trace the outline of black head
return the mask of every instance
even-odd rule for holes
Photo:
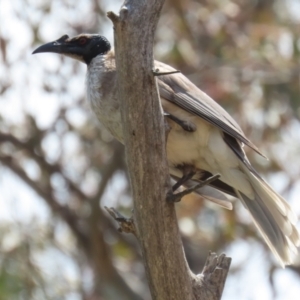
[[[32,54],[47,52],[63,54],[64,55],[69,56],[85,63],[88,64],[90,63],[92,59],[98,55],[103,55],[107,53],[111,48],[109,41],[104,37],[96,34],[81,34],[70,39],[68,35],[63,36],[57,40],[43,45],[37,48]]]

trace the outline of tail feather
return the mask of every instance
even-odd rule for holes
[[[290,239],[292,243],[298,247],[300,246],[300,235],[298,230],[296,230],[298,229],[294,227],[293,230],[292,234],[290,235]]]
[[[255,223],[266,242],[272,251],[278,259],[282,266],[293,263],[294,254],[298,252],[296,247],[300,245],[300,236],[295,224],[297,220],[288,203],[269,186],[266,182],[259,178],[258,178],[250,171],[246,167],[242,167],[247,175],[254,190],[254,199],[250,198],[238,190],[236,192],[244,205],[249,211]]]

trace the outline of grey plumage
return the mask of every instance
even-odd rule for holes
[[[299,233],[295,225],[296,219],[288,203],[265,182],[250,164],[243,149],[244,143],[258,153],[262,155],[257,148],[244,134],[238,125],[224,109],[187,79],[184,75],[177,73],[157,77],[161,101],[164,112],[189,123],[196,130],[188,131],[184,130],[180,125],[170,118],[166,118],[171,128],[168,136],[167,145],[168,162],[171,176],[177,179],[183,176],[183,166],[192,166],[195,171],[193,178],[187,182],[185,186],[190,186],[195,182],[201,181],[213,174],[220,174],[221,178],[210,185],[197,191],[207,199],[211,200],[226,208],[231,209],[231,205],[223,193],[239,198],[252,217],[255,224],[270,248],[282,265],[291,264],[293,259],[293,253],[297,251],[300,241]],[[111,133],[118,141],[123,142],[120,108],[117,92],[116,70],[114,53],[106,39],[96,35],[81,35],[71,39],[65,36],[56,41],[39,47],[34,53],[45,52],[54,52],[67,55],[86,63],[88,67],[86,80],[87,92],[87,97],[93,111],[99,120]],[[172,67],[156,61],[154,67],[162,72],[175,71]]]

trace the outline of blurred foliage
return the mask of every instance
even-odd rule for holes
[[[131,212],[130,192],[124,159],[124,150],[95,119],[86,104],[84,94],[84,66],[70,59],[52,55],[31,57],[30,52],[39,44],[53,40],[66,33],[73,35],[83,32],[100,32],[112,39],[112,27],[105,14],[109,9],[117,10],[122,2],[105,0],[71,1],[64,0],[46,1],[23,0],[9,1],[1,0],[0,5],[0,137],[0,183],[3,211],[0,215],[0,299],[150,299],[138,246],[134,237],[119,233],[114,222],[103,209],[104,205],[113,206],[129,216]],[[294,200],[299,189],[300,151],[299,97],[300,7],[297,0],[218,1],[167,0],[158,27],[155,48],[156,58],[176,67],[230,112],[253,142],[270,158],[266,161],[246,149],[253,164],[292,204],[299,215],[300,207]],[[209,250],[226,253],[233,256],[233,263],[223,299],[262,299],[259,289],[244,288],[252,282],[251,286],[261,284],[266,288],[264,299],[294,299],[292,291],[300,291],[298,266],[285,270],[278,269],[269,251],[261,241],[248,216],[238,202],[233,211],[227,211],[202,201],[199,197],[189,196],[176,206],[187,257],[193,272],[200,272]],[[281,278],[288,277],[291,285],[279,288]],[[259,270],[259,275],[251,273],[251,266]]]

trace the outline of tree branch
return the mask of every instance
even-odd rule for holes
[[[78,219],[69,208],[58,203],[53,197],[51,189],[43,188],[40,184],[29,178],[23,169],[19,165],[15,163],[13,157],[9,156],[0,156],[0,163],[8,168],[34,190],[38,195],[44,199],[52,211],[54,213],[60,216],[70,227],[76,236],[76,237],[80,243],[85,246],[88,245],[88,241],[87,236],[83,232],[78,225]]]
[[[231,258],[227,257],[224,253],[218,256],[214,253],[209,253],[202,272],[201,274],[196,276],[194,274],[193,286],[195,298],[196,299],[214,300],[221,299],[222,294],[227,276],[231,262]]]
[[[141,246],[142,254],[151,293],[153,299],[162,299],[187,300],[206,299],[213,300],[220,299],[229,267],[230,262],[224,256],[216,257],[209,257],[207,266],[202,275],[196,276],[192,274],[186,262],[176,216],[174,204],[166,202],[166,195],[170,185],[165,147],[165,126],[153,69],[153,43],[156,26],[164,0],[126,0],[120,10],[119,16],[109,11],[108,16],[112,21],[114,26],[119,99],[121,104],[123,131],[128,169],[130,177],[134,203],[134,224],[135,232]],[[210,298],[200,298],[207,294]]]
[[[30,140],[26,142],[20,140],[13,136],[13,135],[0,132],[0,143],[4,143],[6,142],[10,143],[19,149],[25,150],[29,157],[34,160],[39,165],[41,169],[46,171],[50,175],[55,173],[59,173],[64,179],[67,185],[74,194],[77,195],[79,200],[84,201],[87,197],[77,186],[77,185],[68,178],[65,174],[62,166],[58,163],[53,163],[51,164],[46,161],[43,156],[37,153],[38,146]],[[40,145],[41,141],[37,144]]]
[[[114,267],[111,256],[111,251],[104,239],[103,235],[98,224],[101,220],[101,218],[97,213],[96,215],[92,214],[87,220],[89,227],[89,231],[85,231],[85,226],[81,225],[86,224],[85,220],[81,219],[70,210],[68,206],[64,206],[58,203],[54,197],[53,192],[51,188],[42,187],[40,183],[29,178],[25,172],[14,160],[12,156],[0,156],[0,163],[7,167],[34,190],[38,195],[44,199],[53,213],[61,217],[68,225],[77,239],[79,244],[85,252],[87,257],[91,259],[96,276],[95,280],[96,284],[96,289],[100,290],[108,297],[110,296],[119,299],[121,298],[125,300],[141,300],[141,297],[130,288]]]
[[[121,103],[125,145],[128,168],[131,181],[134,203],[134,220],[137,230],[137,234],[141,247],[146,271],[153,299],[193,299],[192,283],[190,279],[190,272],[184,254],[178,227],[174,205],[166,202],[166,193],[170,187],[165,147],[165,141],[164,122],[155,79],[152,72],[153,66],[153,39],[160,11],[164,1],[160,0],[151,1],[131,0],[124,2],[119,16],[112,13],[107,13],[114,23],[115,33],[116,61],[118,73],[119,98]]]

